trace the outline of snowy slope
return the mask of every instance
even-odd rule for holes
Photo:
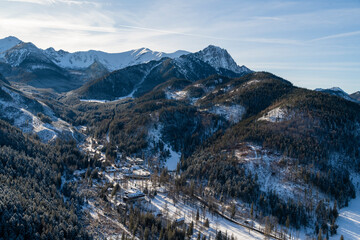
[[[1,53],[8,50],[17,45],[23,42],[15,37],[10,36],[3,39],[0,39],[0,55],[1,57]]]
[[[318,88],[314,90],[317,91],[326,93],[340,97],[345,99],[349,101],[358,102],[357,100],[353,98],[348,94],[340,88],[338,87],[331,87],[333,88],[326,89]]]
[[[125,52],[119,53],[108,53],[100,51],[96,51],[92,50],[84,52],[79,52],[71,53],[61,50],[56,52],[53,48],[49,48],[43,52],[58,65],[63,68],[78,69],[87,68],[96,61],[97,61],[104,65],[108,70],[112,71],[134,65],[148,62],[154,60],[158,60],[164,57],[175,58],[188,53],[188,52],[180,50],[170,54],[161,52],[153,51],[147,48],[142,48]]]
[[[134,65],[148,62],[154,60],[159,60],[165,57],[172,58],[176,58],[188,53],[190,52],[179,50],[173,53],[168,53],[153,51],[147,48],[142,48],[119,53],[108,53],[100,51],[91,50],[87,51],[70,53],[62,50],[57,51],[51,48],[44,50],[37,48],[33,43],[25,43],[15,37],[8,37],[0,40],[0,61],[6,62],[13,66],[18,66],[31,54],[44,61],[53,63],[62,68],[75,69],[84,69],[90,67],[94,62],[98,62],[105,66],[108,70],[112,71]]]
[[[53,64],[51,60],[46,57],[41,49],[37,48],[34,44],[30,43],[24,43],[22,42],[8,50],[2,53],[3,55],[2,57],[4,61],[12,66],[18,66],[22,63],[27,59],[31,58],[33,61],[32,65],[35,66],[38,64],[40,66],[44,64]]]
[[[0,118],[9,122],[13,125],[19,128],[25,133],[34,133],[44,142],[50,142],[59,137],[67,139],[80,139],[80,134],[70,124],[55,116],[54,112],[45,104],[34,99],[27,97],[20,92],[8,86],[4,85],[0,87]]]
[[[244,66],[238,66],[237,64],[227,51],[227,50],[221,48],[216,46],[210,45],[208,47],[196,53],[194,53],[195,57],[209,64],[213,67],[218,70],[221,68],[225,69],[230,70],[236,73],[249,73],[252,71],[251,70]]]
[[[357,196],[354,200],[350,201],[349,206],[345,208],[340,209],[339,214],[339,216],[337,220],[337,225],[338,223],[339,227],[337,231],[337,235],[329,238],[332,239],[339,239],[342,234],[346,240],[355,240],[360,239],[360,196],[359,198],[360,192],[360,186],[359,188],[360,181],[360,177],[356,176],[354,181],[353,182],[357,189]]]
[[[49,48],[45,50],[40,49],[31,43],[24,43],[20,40],[14,37],[8,37],[0,40],[0,61],[6,62],[13,66],[18,66],[30,55],[35,55],[37,59],[41,59],[41,61],[49,62],[53,63],[62,68],[71,69],[84,69],[89,67],[96,62],[102,64],[107,70],[112,71],[139,64],[148,62],[154,60],[159,60],[162,58],[166,57],[174,59],[184,55],[190,54],[188,51],[179,50],[173,53],[168,53],[153,51],[147,48],[141,48],[119,53],[108,53],[100,51],[91,50],[87,51],[81,51],[72,53],[62,50],[57,51],[53,48]],[[211,45],[206,48],[190,55],[196,58],[207,63],[218,71],[222,69],[229,70],[235,73],[249,73],[252,71],[244,66],[238,66],[234,60],[226,50],[215,46]]]

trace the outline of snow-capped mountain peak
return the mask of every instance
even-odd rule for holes
[[[193,55],[201,60],[209,64],[213,67],[218,70],[221,68],[230,70],[236,73],[239,73],[250,72],[252,71],[244,66],[238,66],[237,64],[231,56],[227,51],[226,49],[223,49],[217,46],[211,45],[210,45],[204,49],[197,52]]]
[[[338,92],[347,93],[339,87],[331,87],[333,88],[329,88],[329,90]]]
[[[345,91],[338,87],[331,87],[333,88],[324,89],[320,88],[316,88],[315,91],[323,92],[326,93],[340,97],[345,99],[349,101],[355,102],[359,102],[357,100],[353,98],[347,93]]]
[[[8,50],[21,43],[22,43],[22,41],[15,37],[11,36],[7,37],[3,39],[0,39],[0,53],[4,52]]]
[[[42,50],[38,48],[32,43],[27,43],[21,42],[7,51],[3,52],[3,56],[6,62],[13,66],[18,66],[30,55],[35,57],[39,60],[50,63],[51,61],[43,54],[43,50]]]
[[[179,51],[169,54],[161,52],[153,51],[147,48],[141,48],[124,52],[118,53],[107,53],[105,52],[92,50],[70,53],[62,50],[56,51],[52,48],[49,48],[44,51],[45,54],[61,67],[65,68],[74,69],[81,69],[86,68],[93,64],[96,60],[103,65],[109,70],[112,71],[127,67],[133,65],[144,63],[148,62],[152,60],[159,60],[164,57],[175,58],[180,56],[184,54],[189,54],[185,51]]]

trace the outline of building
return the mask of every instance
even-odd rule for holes
[[[145,194],[143,192],[139,191],[138,192],[125,194],[125,196],[123,198],[124,202],[128,203],[138,201],[144,200],[145,198]]]
[[[176,219],[174,223],[176,227],[177,226],[182,226],[184,224],[185,220],[185,218],[183,217],[181,218]]]

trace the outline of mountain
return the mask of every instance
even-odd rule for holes
[[[86,52],[80,52],[70,53],[62,50],[56,51],[52,48],[44,50],[37,48],[33,43],[25,43],[14,37],[8,37],[0,40],[0,72],[10,80],[31,85],[38,88],[49,88],[59,92],[64,92],[78,88],[90,80],[102,77],[112,71],[130,66],[148,62],[154,60],[159,60],[164,57],[175,58],[188,53],[180,50],[169,54],[161,52],[152,51],[146,48],[137,49],[121,53],[109,53],[91,50]]]
[[[338,87],[335,87],[327,89],[318,88],[314,90],[317,91],[326,93],[340,97],[345,99],[349,101],[357,102],[357,100],[353,98],[348,94],[340,88]]]
[[[45,50],[40,49],[31,43],[25,43],[15,37],[8,37],[0,40],[0,59],[5,62],[13,66],[18,66],[25,60],[28,55],[35,55],[43,61],[50,61],[59,67],[67,69],[85,69],[89,67],[94,63],[97,62],[103,65],[110,71],[112,71],[130,66],[148,62],[152,60],[159,60],[164,57],[171,58],[176,58],[182,55],[188,54],[190,52],[179,50],[173,53],[168,53],[153,51],[147,48],[141,48],[119,53],[107,53],[105,52],[92,50],[72,53],[62,50],[57,51],[53,48],[49,48]],[[17,49],[10,50],[15,47]]]
[[[3,39],[0,39],[0,57],[3,52],[4,52],[21,43],[22,43],[22,41],[12,36],[10,36]]]
[[[350,97],[360,102],[360,91],[356,92],[350,95]]]
[[[77,130],[64,120],[56,116],[52,109],[44,103],[30,96],[28,96],[22,92],[10,86],[5,82],[0,80],[0,118],[10,123],[14,126],[19,128],[25,133],[33,134],[37,135],[40,140],[46,143],[54,141],[59,138],[68,140],[72,139],[77,140],[81,140],[82,136]]]
[[[221,69],[226,69],[236,73],[249,73],[252,71],[251,70],[244,66],[238,66],[234,60],[227,51],[227,50],[221,48],[213,45],[209,45],[208,47],[194,54],[195,57],[207,63],[213,67],[217,70]]]
[[[248,208],[246,212],[250,215],[250,206],[253,205],[258,215],[275,217],[280,225],[287,222],[294,227],[322,225],[332,225],[336,218],[332,210],[335,199],[339,207],[344,207],[356,196],[354,184],[351,179],[349,172],[358,171],[359,157],[359,143],[360,105],[337,96],[295,87],[288,81],[270,73],[262,72],[252,72],[238,77],[228,77],[216,74],[197,80],[173,77],[160,83],[143,95],[128,101],[123,100],[106,103],[79,103],[77,110],[81,112],[78,123],[86,125],[91,133],[108,144],[107,149],[116,149],[124,155],[142,157],[146,159],[157,159],[171,170],[179,171],[179,180],[175,188],[181,189],[185,192],[193,190],[193,195],[198,196],[206,195],[215,199],[237,199]],[[196,62],[205,67],[212,71],[217,71],[213,67],[190,54],[175,60],[167,59],[162,62],[153,62],[144,72],[159,64],[164,71],[157,71],[155,75],[181,73],[175,63],[179,61],[190,68]],[[197,71],[188,71],[189,76]],[[325,199],[334,199],[330,203]]]
[[[190,53],[185,51],[180,50],[173,53],[165,53],[161,52],[153,51],[147,48],[142,48],[128,51],[120,53],[108,53],[100,51],[96,51],[92,50],[84,52],[78,52],[70,53],[62,50],[56,51],[52,48],[48,48],[43,52],[59,66],[68,69],[83,69],[88,67],[96,61],[100,63],[104,66],[110,71],[112,71],[130,66],[148,62],[154,60],[159,60],[165,57],[172,58],[176,58],[183,55]]]
[[[210,46],[202,50],[192,54],[183,55],[177,58],[172,59],[168,58],[164,58],[159,61],[153,61],[138,65],[131,66],[111,73],[102,78],[94,80],[75,91],[80,98],[87,99],[112,100],[127,97],[136,97],[144,95],[158,85],[167,81],[173,78],[181,79],[185,79],[193,82],[214,75],[218,74],[229,77],[238,77],[253,72],[244,66],[239,67],[227,52],[227,51],[214,46]],[[213,58],[217,60],[212,61],[208,60]]]
[[[27,43],[21,42],[6,51],[0,53],[0,71],[11,81],[25,83],[38,88],[51,88],[60,92],[76,87],[79,85],[73,82],[69,72],[56,65],[44,54],[42,50],[38,48],[32,43]]]

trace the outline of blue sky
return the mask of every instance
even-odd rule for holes
[[[289,80],[298,86],[310,88],[338,86],[350,93],[360,90],[360,0],[334,1],[329,0],[305,1],[282,1],[198,0],[158,0],[152,1],[138,0],[126,1],[118,0],[102,1],[90,0],[86,1],[74,0],[0,0],[0,38],[12,35],[24,41],[30,41],[42,48],[52,47],[71,51],[94,49],[112,52],[119,52],[142,47],[147,47],[154,50],[170,52],[180,49],[191,51],[197,51],[211,44],[226,48],[239,65],[245,65],[256,71],[264,70],[269,71]]]

